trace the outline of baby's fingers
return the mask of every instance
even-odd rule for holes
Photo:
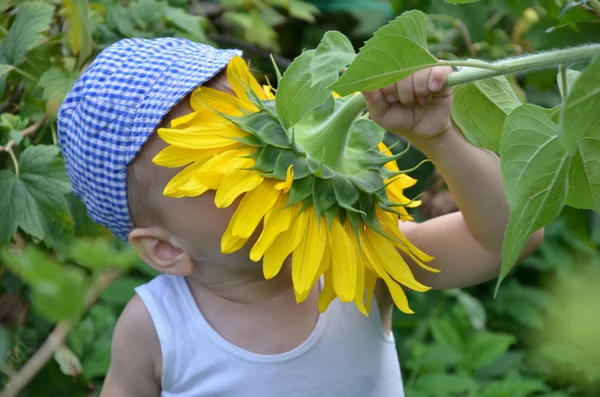
[[[447,66],[443,67],[439,66],[431,68],[428,78],[428,89],[436,96],[443,96],[449,94],[449,89],[444,87],[448,76],[452,72],[452,68]]]

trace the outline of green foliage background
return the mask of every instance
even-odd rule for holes
[[[59,105],[81,71],[102,48],[124,37],[180,36],[218,46],[242,48],[258,70],[274,83],[270,53],[282,70],[305,48],[315,48],[327,30],[338,30],[349,36],[356,50],[379,27],[406,10],[419,9],[427,14],[427,43],[432,53],[443,60],[474,58],[493,60],[535,51],[599,41],[600,3],[596,0],[491,0],[482,2],[425,0],[314,0],[126,1],[46,0],[30,1],[4,0],[0,2],[0,208],[0,386],[7,383],[11,375],[20,370],[58,324],[71,328],[65,343],[25,388],[22,396],[97,396],[109,363],[111,334],[117,317],[136,286],[155,276],[134,254],[88,218],[83,206],[72,194],[56,142],[55,116]],[[408,397],[465,396],[503,397],[524,396],[600,396],[600,344],[595,332],[600,326],[598,314],[600,271],[600,217],[595,212],[565,207],[558,219],[547,227],[545,241],[537,252],[510,275],[494,299],[494,282],[466,289],[410,295],[416,315],[395,314],[394,329]],[[562,101],[554,70],[509,77],[509,82],[521,100],[552,109]],[[424,219],[452,209],[452,203],[430,166],[423,166],[414,174],[420,180],[413,192],[427,191],[427,201],[418,216]],[[414,166],[423,156],[415,150],[400,160],[405,169]]]

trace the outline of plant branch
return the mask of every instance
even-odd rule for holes
[[[448,61],[442,60],[438,63],[443,66],[460,67],[465,67],[483,69],[491,71],[500,71],[499,67],[487,62],[479,61]]]
[[[450,87],[500,75],[508,75],[520,72],[546,69],[553,68],[559,65],[570,64],[586,60],[600,55],[600,44],[592,44],[557,50],[541,52],[503,60],[492,63],[485,63],[473,62],[467,65],[469,62],[463,62],[464,65],[459,65],[454,61],[443,61],[439,63],[451,66],[468,66],[469,69],[458,71],[450,74],[447,80],[446,86]],[[493,65],[493,69],[488,67]]]
[[[59,322],[42,345],[21,369],[18,373],[11,377],[10,381],[2,392],[0,392],[0,397],[16,397],[20,392],[43,367],[52,358],[54,353],[58,347],[62,346],[74,323],[69,320],[64,320]],[[84,307],[86,312],[96,302],[101,292],[120,276],[120,271],[112,269],[102,272],[88,293],[85,300]]]

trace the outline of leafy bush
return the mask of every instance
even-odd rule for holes
[[[600,4],[595,0],[497,0],[456,5],[433,0],[347,1],[222,0],[201,2],[141,0],[118,2],[105,0],[22,1],[10,0],[0,4],[0,193],[0,384],[24,387],[23,396],[97,395],[108,366],[111,336],[115,321],[136,286],[155,276],[130,250],[89,219],[82,204],[72,194],[57,145],[55,120],[58,107],[79,74],[102,48],[124,37],[180,36],[215,45],[241,47],[272,81],[270,52],[282,69],[304,48],[315,48],[326,30],[336,29],[349,36],[356,49],[381,25],[406,10],[419,9],[426,13],[427,45],[436,57],[451,60],[470,58],[496,60],[529,52],[590,42],[600,37]],[[494,287],[491,283],[467,289],[410,296],[418,313],[411,317],[396,313],[394,326],[408,397],[427,396],[596,396],[600,389],[600,348],[590,331],[598,296],[581,292],[594,290],[600,258],[600,217],[592,212],[564,207],[559,218],[547,227],[546,239],[538,253],[525,262],[493,299]],[[507,77],[519,100],[550,108],[562,102],[555,70]],[[416,189],[427,190],[433,207],[446,192],[438,187],[431,167],[420,167]],[[413,150],[401,160],[408,169],[423,157]],[[64,343],[57,350],[46,342],[50,338]],[[571,81],[574,70],[563,81]]]

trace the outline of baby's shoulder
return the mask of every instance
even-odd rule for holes
[[[149,311],[140,296],[135,294],[129,301],[122,312],[118,320],[113,334],[112,353],[112,360],[125,361],[132,363],[136,363],[139,367],[143,367],[147,371],[152,371],[155,379],[160,380],[162,376],[162,359],[159,339]]]

